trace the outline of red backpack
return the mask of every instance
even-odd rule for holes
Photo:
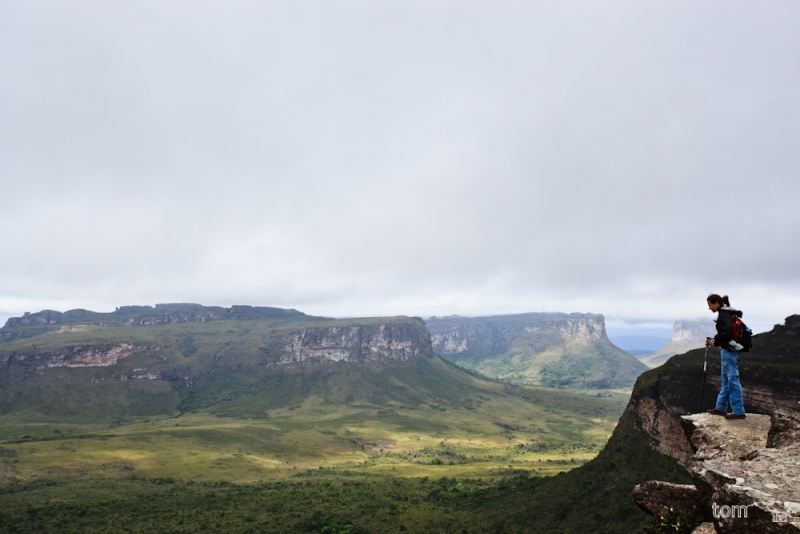
[[[733,340],[737,343],[743,346],[743,348],[740,352],[748,352],[752,347],[752,331],[738,316],[734,315],[733,318]]]

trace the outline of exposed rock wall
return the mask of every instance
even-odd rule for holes
[[[668,343],[656,351],[648,355],[641,358],[641,361],[651,367],[656,367],[668,360],[671,356],[704,346],[706,337],[714,337],[716,330],[713,321],[709,319],[704,321],[696,320],[677,320],[673,325],[673,337]]]
[[[471,318],[455,316],[438,318],[434,316],[425,322],[431,332],[433,349],[437,354],[444,355],[458,354],[468,351],[481,354],[491,350],[499,352],[507,350],[513,342],[516,333],[523,332],[536,335],[538,339],[534,340],[531,347],[535,352],[543,352],[551,347],[572,341],[588,343],[607,339],[603,315],[594,314],[530,313],[515,315]]]
[[[683,431],[680,423],[681,409],[668,405],[663,398],[655,399],[645,397],[631,400],[627,409],[633,416],[633,424],[634,428],[647,434],[651,440],[651,445],[655,450],[672,458],[685,465],[692,465],[693,451],[690,444]]]
[[[599,388],[630,387],[646,366],[611,343],[607,338],[603,316],[598,314],[529,313],[513,315],[469,318],[456,316],[431,318],[425,323],[431,333],[433,350],[453,363],[491,377],[518,383],[538,384],[551,387],[584,389]]]
[[[747,419],[729,421],[722,417],[703,413],[682,417],[682,424],[694,452],[692,465],[687,465],[695,482],[693,486],[669,484],[653,481],[637,486],[633,493],[634,501],[643,509],[653,514],[663,514],[665,507],[674,507],[685,515],[692,515],[713,524],[715,531],[722,534],[747,533],[800,533],[800,441],[796,430],[800,427],[800,415],[775,414],[771,417],[764,415],[750,415]],[[771,443],[779,446],[768,447]]]
[[[360,325],[341,327],[325,327],[309,328],[287,335],[289,341],[284,347],[285,352],[278,363],[284,364],[295,363],[307,363],[328,361],[361,362],[387,360],[407,361],[417,356],[426,344],[426,340],[407,328],[396,325],[383,324],[366,326]]]
[[[157,345],[147,345],[128,343],[121,343],[116,345],[104,347],[91,347],[75,346],[65,347],[55,351],[29,354],[21,353],[12,353],[6,357],[6,364],[11,365],[16,362],[32,361],[37,369],[60,367],[74,368],[85,367],[108,367],[133,354],[144,351],[158,351],[161,347]]]
[[[662,366],[641,375],[635,387],[627,410],[633,417],[626,419],[634,428],[647,434],[654,449],[687,465],[691,464],[694,451],[681,429],[680,416],[700,411],[704,350],[696,350],[681,355],[677,355]],[[800,397],[800,316],[790,316],[784,325],[777,325],[773,331],[754,337],[754,350],[741,356],[740,374],[744,392],[745,406],[748,412],[767,414],[782,410],[794,410]],[[711,408],[720,389],[719,350],[712,347],[707,354],[708,365],[702,409]]]

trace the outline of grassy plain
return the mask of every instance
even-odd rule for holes
[[[508,523],[508,493],[540,492],[596,456],[610,436],[625,405],[619,402],[625,392],[596,391],[586,394],[490,381],[458,368],[425,349],[414,360],[277,366],[271,363],[290,337],[302,329],[339,327],[336,321],[278,319],[271,321],[232,321],[132,327],[65,328],[1,343],[0,394],[0,532],[336,532],[456,532],[525,531],[527,522]],[[52,367],[64,355],[89,348],[99,352],[124,343],[142,346],[142,350],[106,367]],[[402,318],[364,321],[363,333],[386,326],[423,347],[428,346],[427,334],[420,322]]]
[[[61,425],[54,423],[27,424],[6,416],[0,429],[1,446],[10,453],[1,459],[1,481],[125,476],[132,473],[149,478],[167,477],[200,481],[250,482],[289,476],[303,470],[325,468],[407,477],[452,477],[463,478],[498,477],[521,469],[544,477],[579,465],[594,457],[611,434],[621,408],[607,401],[534,388],[511,390],[541,396],[542,405],[525,402],[506,393],[504,385],[494,384],[499,394],[474,409],[443,407],[408,410],[367,406],[332,406],[315,396],[298,405],[269,411],[259,418],[221,417],[199,411],[175,417],[150,418],[125,425]]]
[[[11,415],[0,418],[0,532],[311,532],[315,533],[420,532],[489,532],[502,520],[485,518],[486,499],[496,499],[582,465],[597,454],[613,430],[621,407],[612,401],[538,388],[482,382],[481,402],[468,405],[426,405],[413,409],[368,405],[333,405],[314,395],[295,405],[267,411],[260,417],[226,417],[200,411],[175,416],[83,425],[14,419]]]

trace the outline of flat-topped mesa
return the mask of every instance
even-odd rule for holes
[[[685,515],[693,515],[713,524],[717,533],[788,532],[800,533],[800,415],[777,412],[771,416],[751,414],[744,420],[731,420],[704,413],[681,417],[681,422],[694,452],[693,462],[688,465],[695,485],[678,485],[653,481],[637,486],[633,491],[634,502],[650,514],[663,514],[665,507],[673,507]]]
[[[228,308],[187,303],[179,304],[157,304],[153,307],[149,306],[125,306],[117,308],[114,312],[98,312],[82,309],[76,309],[63,312],[48,310],[32,313],[27,312],[21,317],[13,317],[8,319],[4,327],[0,328],[0,341],[31,337],[48,332],[73,328],[119,326],[142,326],[234,320],[269,320],[299,318],[313,318],[293,309],[239,305],[235,305]]]
[[[454,316],[429,318],[426,323],[431,332],[434,349],[438,354],[447,355],[471,351],[480,351],[483,345],[494,341],[491,337],[511,333],[516,329],[529,333],[538,334],[538,338],[533,347],[536,352],[542,352],[551,346],[563,344],[564,340],[587,342],[607,339],[603,314],[564,313],[525,313],[521,314],[480,317],[468,317]]]
[[[279,359],[273,362],[277,364],[336,362],[362,362],[388,360],[408,361],[416,357],[419,353],[427,348],[426,354],[432,354],[430,347],[430,340],[418,330],[406,324],[392,324],[336,326],[308,328],[285,335],[287,342]]]
[[[429,318],[426,324],[431,333],[434,351],[453,363],[491,377],[518,383],[536,384],[552,387],[581,389],[630,387],[646,366],[608,341],[603,315],[587,313],[526,313],[520,314],[468,318],[456,316]]]
[[[55,325],[49,328],[26,328],[15,321],[5,331],[24,334],[0,342],[0,356],[9,366],[22,365],[40,371],[54,367],[119,367],[117,363],[136,355],[138,360],[156,358],[168,365],[201,351],[200,346],[208,347],[222,343],[218,354],[212,355],[217,362],[223,353],[228,360],[235,353],[249,365],[290,366],[330,362],[410,361],[420,354],[432,355],[430,336],[421,319],[405,317],[368,318],[340,320],[309,316],[293,310],[240,306],[217,308],[194,305],[158,305],[155,309],[147,307],[125,307],[107,315],[74,310],[64,313],[46,311],[21,317],[24,324]],[[222,326],[189,324],[253,320],[253,326]],[[90,324],[68,324],[79,320]],[[115,321],[108,324],[109,315]]]
[[[713,321],[709,319],[707,320],[679,320],[674,322],[672,339],[666,344],[654,352],[641,358],[641,361],[651,367],[656,367],[668,360],[671,356],[704,346],[706,337],[713,337],[716,332]]]

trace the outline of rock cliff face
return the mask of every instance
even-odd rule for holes
[[[115,364],[120,360],[138,352],[147,350],[154,351],[160,350],[160,346],[151,346],[127,343],[123,343],[106,348],[96,347],[92,348],[78,347],[66,347],[59,351],[28,355],[16,355],[18,362],[31,358],[41,364],[37,368],[64,367],[70,368],[83,367],[107,367]],[[15,356],[10,355],[7,364]]]
[[[713,406],[720,387],[718,349],[709,349],[705,394],[701,394],[703,371],[704,348],[671,357],[665,364],[642,375],[638,380],[628,407],[610,443],[616,443],[617,436],[639,432],[646,435],[651,448],[676,460],[691,472],[695,485],[684,487],[658,482],[649,482],[640,486],[635,497],[642,508],[657,514],[667,502],[688,513],[702,507],[704,519],[718,532],[796,532],[797,522],[772,523],[773,517],[788,517],[799,511],[800,465],[797,461],[800,444],[800,420],[783,414],[793,412],[800,399],[800,316],[792,316],[771,331],[755,337],[753,351],[741,355],[740,373],[748,416],[746,420],[731,421],[702,413]],[[749,511],[750,523],[713,515],[712,506],[740,506]],[[698,411],[701,415],[687,416]]]
[[[692,465],[687,465],[694,480],[694,485],[677,485],[653,481],[637,486],[633,492],[634,501],[645,510],[655,515],[661,515],[671,506],[687,516],[693,516],[713,524],[714,531],[723,534],[759,532],[767,533],[800,532],[800,420],[800,416],[778,412],[772,416],[751,414],[747,419],[730,421],[721,417],[703,413],[682,417],[682,424],[694,452]]]
[[[707,381],[702,395],[704,349],[698,349],[673,357],[662,366],[643,374],[637,382],[627,409],[631,416],[628,424],[648,435],[654,449],[687,465],[691,464],[695,452],[682,430],[679,417],[713,407],[721,385],[718,349],[712,348],[708,352]],[[744,392],[745,406],[748,412],[767,414],[782,410],[793,410],[800,399],[800,316],[790,316],[784,325],[777,325],[771,332],[755,336],[753,351],[741,355],[740,374]]]
[[[668,343],[656,351],[639,359],[651,368],[661,365],[673,355],[686,352],[693,349],[704,347],[706,337],[714,337],[716,330],[713,321],[709,320],[682,320],[676,321],[673,325],[673,337]]]
[[[454,316],[428,319],[426,324],[431,333],[434,351],[456,364],[492,377],[512,382],[536,384],[564,388],[600,388],[629,387],[635,379],[646,367],[627,353],[613,345],[607,338],[603,316],[595,314],[529,313],[514,315],[470,318]]]
[[[393,325],[382,324],[375,326],[321,327],[305,329],[288,335],[290,341],[285,347],[285,352],[281,356],[280,363],[286,364],[295,362],[302,363],[327,361],[338,362],[355,362],[378,361],[386,359],[392,360],[407,361],[417,356],[422,349],[424,341],[418,337],[412,335],[406,330]]]
[[[286,309],[240,307],[217,309],[192,306],[169,305],[160,310],[123,308],[111,314],[75,311],[65,313],[43,312],[12,320],[0,330],[6,337],[0,346],[0,414],[21,409],[50,413],[73,412],[116,405],[119,413],[129,413],[136,404],[142,413],[172,413],[182,405],[201,408],[245,394],[257,395],[271,384],[282,383],[288,389],[287,376],[302,376],[309,384],[331,373],[330,365],[367,367],[379,374],[383,366],[410,366],[421,357],[433,358],[429,334],[420,318],[396,317],[337,320],[308,316]],[[284,403],[298,395],[313,393],[298,386],[271,399],[271,403]]]

